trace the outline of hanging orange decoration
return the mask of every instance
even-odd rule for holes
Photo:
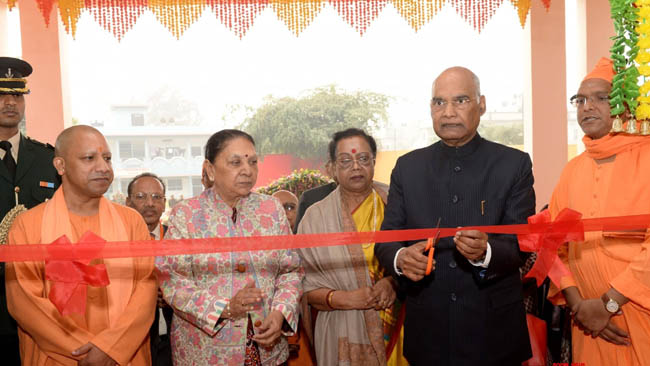
[[[48,25],[49,27],[52,8],[53,10],[55,0],[36,0],[37,6],[44,18],[47,27]],[[17,1],[18,0],[10,0],[9,5],[10,10],[13,6]]]
[[[60,16],[65,28],[66,32],[71,33],[74,38],[76,31],[76,26],[79,19],[81,15],[81,11],[85,6],[84,0],[59,0],[58,3]]]
[[[137,20],[144,12],[147,8],[147,0],[85,0],[85,6],[101,26],[121,40],[124,36],[135,24]]]
[[[489,20],[494,15],[496,11],[502,4],[504,0],[487,0],[479,2],[470,2],[462,0],[453,0],[452,4],[456,9],[457,13],[464,19],[473,26],[473,28],[479,32],[481,32]]]
[[[524,27],[526,22],[531,5],[531,0],[511,0],[512,4],[517,8],[517,12],[519,17],[521,26]]]
[[[148,0],[148,6],[152,11],[160,22],[178,39],[201,15],[206,5],[204,0]]]
[[[324,0],[270,0],[271,5],[276,13],[279,19],[284,22],[293,33],[297,36],[311,23],[322,9],[324,5]]]
[[[416,32],[428,23],[441,8],[446,5],[453,6],[458,14],[480,33],[505,0],[19,0],[22,1],[35,1],[44,18],[46,24],[50,25],[50,14],[56,2],[66,31],[74,35],[76,31],[76,25],[83,11],[89,11],[100,25],[120,40],[134,26],[138,18],[146,11],[152,11],[156,17],[175,37],[179,38],[202,14],[206,7],[210,8],[221,22],[238,36],[242,38],[254,23],[258,15],[270,6],[281,21],[286,24],[291,32],[298,35],[308,27],[325,6],[332,6],[339,15],[362,36],[373,21],[390,3]],[[522,27],[525,25],[533,0],[510,0],[511,4],[515,7]],[[546,9],[550,8],[551,0],[536,0],[541,2]],[[10,10],[14,7],[18,0],[6,0]]]
[[[394,5],[398,12],[409,24],[416,32],[432,19],[433,17],[442,7],[447,0],[391,0],[392,4]]]
[[[551,2],[551,0],[542,0],[542,2],[547,11],[550,10]]]
[[[206,3],[215,13],[217,18],[223,24],[231,30],[241,39],[253,24],[257,16],[268,7],[268,0],[207,0]]]
[[[330,5],[334,7],[340,16],[361,35],[365,33],[371,22],[375,19],[388,3],[388,0],[360,0],[351,2],[347,0],[329,0]]]

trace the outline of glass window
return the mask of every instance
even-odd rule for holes
[[[197,196],[201,194],[202,193],[204,188],[201,182],[201,177],[192,177],[192,194],[193,196]]]
[[[131,125],[134,126],[144,126],[144,114],[140,113],[132,113],[131,116]]]
[[[120,182],[121,191],[125,196],[128,195],[128,185],[130,181],[129,179],[121,179]]]
[[[192,146],[191,149],[191,156],[194,157],[200,157],[204,154],[202,154],[202,150],[201,146]]]
[[[132,157],[132,153],[131,142],[129,141],[119,141],[119,150],[120,158],[123,159],[127,159]]]
[[[144,159],[145,155],[145,145],[144,141],[134,141],[132,144],[132,157],[140,159]]]
[[[119,140],[119,151],[121,160],[125,160],[131,158],[144,159],[145,155],[145,145],[144,141]]]
[[[182,178],[178,177],[173,177],[175,178],[168,178],[167,181],[167,189],[170,191],[182,191],[183,189],[183,183]]]

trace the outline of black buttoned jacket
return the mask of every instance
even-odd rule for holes
[[[406,308],[404,354],[411,365],[477,365],[490,366],[517,365],[531,357],[531,353],[522,298],[522,286],[518,269],[527,257],[519,251],[516,236],[489,234],[488,239],[492,253],[488,268],[475,267],[456,250],[452,238],[443,238],[437,245],[435,252],[436,267],[433,273],[417,283],[396,275],[393,269],[393,261],[398,250],[415,242],[398,242],[375,245],[375,253],[383,267],[397,278],[401,288],[406,294]],[[456,149],[441,142],[409,153],[399,158],[392,172],[389,195],[382,230],[433,228],[441,217],[441,227],[517,224],[526,223],[527,217],[535,213],[535,199],[531,161],[526,153],[485,140],[477,134],[470,142]]]
[[[4,164],[0,161],[0,221],[15,205],[15,188],[19,187],[19,203],[24,205],[29,209],[43,202],[52,196],[55,190],[60,184],[60,177],[53,166],[54,148],[50,145],[44,144],[21,135],[16,170],[15,180],[12,181]],[[6,301],[4,263],[0,263],[0,337],[17,337],[17,325],[8,313]],[[18,348],[14,349],[5,349],[5,363],[10,366],[18,356]]]
[[[302,193],[299,202],[294,233],[296,233],[298,226],[304,215],[307,209],[313,204],[323,199],[336,189],[337,184],[333,182],[321,186],[310,189]]]

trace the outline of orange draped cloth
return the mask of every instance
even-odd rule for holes
[[[552,287],[548,297],[556,304],[564,304],[565,300],[560,290],[574,285],[578,288],[583,298],[598,298],[612,287],[628,298],[630,302],[622,306],[623,314],[612,317],[613,323],[630,334],[631,346],[617,346],[602,339],[587,336],[574,325],[572,330],[573,360],[589,366],[631,365],[645,365],[650,359],[650,236],[646,228],[637,231],[619,232],[606,231],[585,233],[585,241],[568,243],[559,248],[559,257],[570,269],[571,275],[562,278],[560,288]],[[608,135],[600,139],[583,138],[587,150],[569,162],[565,168],[551,198],[549,209],[554,219],[562,209],[567,207],[582,213],[584,218],[633,215],[650,213],[650,137],[619,135]]]
[[[154,317],[157,283],[154,268],[154,257],[96,260],[90,264],[105,263],[110,281],[108,287],[87,287],[85,314],[61,315],[48,296],[52,283],[45,279],[45,264],[41,262],[22,262],[6,263],[6,285],[9,311],[19,324],[20,351],[23,365],[41,366],[52,365],[76,365],[79,358],[71,356],[71,352],[89,342],[96,346],[121,365],[143,366],[151,364],[148,332]],[[129,208],[101,199],[99,213],[93,216],[79,216],[67,211],[62,188],[60,188],[51,200],[20,215],[14,223],[8,237],[8,244],[33,244],[50,243],[64,234],[75,244],[88,230],[108,241],[149,240],[149,232],[140,214]]]

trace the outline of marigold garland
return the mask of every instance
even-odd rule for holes
[[[239,37],[243,37],[261,12],[269,7],[273,9],[280,20],[285,23],[291,32],[298,35],[310,25],[326,4],[333,7],[342,18],[361,35],[366,32],[370,24],[388,4],[392,4],[398,12],[416,32],[430,21],[444,5],[453,6],[458,14],[480,33],[488,21],[506,0],[19,0],[23,1],[36,1],[47,25],[49,25],[51,12],[57,2],[65,30],[75,36],[76,25],[83,11],[89,11],[101,26],[120,39],[132,28],[139,17],[146,10],[152,11],[160,23],[164,25],[178,39],[201,15],[205,8],[211,9],[219,20]],[[511,4],[515,7],[522,26],[524,26],[533,0],[510,0]],[[542,2],[545,7],[549,9],[551,0],[536,0]],[[18,0],[8,0],[9,9],[14,7]]]
[[[322,175],[320,171],[309,169],[301,169],[299,170],[295,170],[287,176],[279,178],[266,186],[258,188],[256,191],[259,193],[271,195],[280,190],[286,190],[292,192],[299,198],[304,191],[324,185],[332,182],[332,179],[326,176]]]
[[[648,78],[650,75],[650,52],[648,52],[650,48],[650,0],[638,0],[634,3],[638,9],[638,24],[635,30],[639,34],[638,43],[639,51],[635,59],[639,72],[642,76],[642,83],[639,88],[638,107],[636,111],[636,119],[642,122],[641,133],[646,134],[650,133],[649,127],[650,113],[650,82]]]
[[[85,0],[86,7],[101,26],[121,40],[136,22],[139,16],[143,14],[147,6],[147,0]]]
[[[640,47],[639,42],[645,45],[646,39],[641,40],[638,35],[636,29],[639,10],[634,5],[635,0],[610,0],[612,17],[616,34],[612,39],[614,42],[610,50],[616,74],[613,79],[610,97],[611,114],[620,117],[627,109],[633,117],[638,104],[639,90],[637,83],[639,72],[634,61],[639,53]],[[628,124],[628,132],[634,132],[636,127],[636,121],[632,118]],[[622,126],[619,120],[613,128],[613,132],[622,132]]]

